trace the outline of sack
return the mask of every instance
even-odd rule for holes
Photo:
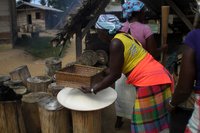
[[[0,85],[0,101],[10,101],[21,100],[22,96],[23,95],[19,95],[14,92],[14,90],[6,86],[2,85]]]

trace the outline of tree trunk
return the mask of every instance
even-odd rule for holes
[[[10,101],[6,102],[0,102],[0,122],[1,120],[0,125],[0,133],[26,133],[26,132],[23,119],[21,109],[20,102],[18,101]]]
[[[73,127],[73,133],[101,133],[101,110],[93,111],[74,111],[73,109],[72,113]]]
[[[47,92],[48,86],[52,81],[52,79],[46,76],[37,76],[35,77],[31,77],[27,79],[27,87],[30,92]]]
[[[44,92],[33,92],[35,93],[31,93],[23,96],[22,103],[22,111],[25,123],[25,128],[26,126],[27,133],[41,133],[40,119],[39,118],[38,103],[39,101],[44,98],[49,97],[49,94]]]
[[[10,72],[11,80],[20,80],[25,84],[23,85],[27,85],[27,78],[31,77],[31,75],[27,66],[25,65],[23,66],[21,66]]]
[[[50,98],[43,99],[39,104],[39,111],[41,126],[42,133],[68,133],[70,132],[69,119],[69,110],[68,110],[64,108],[60,105],[55,97],[48,97]]]

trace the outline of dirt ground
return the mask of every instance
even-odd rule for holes
[[[22,50],[18,49],[10,49],[8,50],[0,50],[0,75],[9,75],[9,72],[22,65],[27,65],[31,74],[31,76],[35,76],[44,75],[45,73],[45,60],[40,60],[36,59],[33,57],[28,53]],[[123,126],[120,130],[115,130],[114,126],[116,118],[115,115],[115,111],[114,104],[102,110],[102,133],[129,133],[130,131],[130,125],[128,120],[125,120],[125,122]],[[70,46],[66,51],[66,55],[61,59],[62,61],[62,65],[64,66],[67,64],[76,60],[75,55],[75,44],[73,40]]]

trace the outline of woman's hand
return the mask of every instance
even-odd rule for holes
[[[167,104],[167,108],[168,112],[170,112],[174,110],[175,109],[175,105],[174,107],[169,101]]]
[[[83,87],[83,86],[80,88],[78,89],[80,90],[84,93],[92,93],[91,89],[93,88],[89,87]]]
[[[84,93],[91,93],[95,95],[97,93],[95,89],[94,91],[94,88],[88,87],[80,87],[82,88],[78,88]]]

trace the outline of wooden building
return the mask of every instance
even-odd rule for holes
[[[194,29],[199,26],[199,14],[200,14],[199,10],[199,6],[198,1],[200,0],[140,0],[143,1],[146,5],[149,9],[150,9],[152,17],[155,18],[160,19],[161,13],[161,7],[162,5],[166,5],[170,6],[170,14],[172,14],[174,15],[173,20],[173,25],[170,25],[170,28],[174,31],[178,30],[179,32],[186,33],[193,29]]]
[[[17,37],[17,31],[16,27],[17,29],[16,16],[16,1],[14,0],[0,0],[0,47],[3,46],[7,46],[12,47],[14,44]]]
[[[55,27],[58,21],[62,15],[63,11],[58,9],[52,8],[45,6],[35,4],[26,2],[20,2],[22,3],[17,6],[17,23],[18,29],[22,30],[24,32],[32,32],[32,30],[40,31],[48,29],[51,29]]]

